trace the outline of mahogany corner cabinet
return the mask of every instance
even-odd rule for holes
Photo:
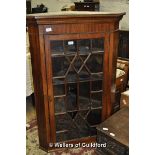
[[[89,12],[75,11],[70,11],[66,12],[58,12],[39,14],[33,14],[27,15],[27,25],[29,36],[32,65],[32,69],[37,119],[39,139],[40,148],[44,149],[46,152],[56,148],[53,144],[58,143],[74,144],[83,142],[88,143],[92,142],[96,140],[96,126],[102,122],[112,114],[113,110],[113,106],[115,103],[115,96],[116,86],[115,82],[116,78],[116,69],[119,29],[119,22],[126,13]]]

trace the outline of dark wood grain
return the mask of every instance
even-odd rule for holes
[[[43,48],[41,47],[44,47],[39,44],[43,42],[38,38],[43,39],[39,37],[39,33],[38,29],[34,23],[34,25],[30,25],[28,29],[30,41],[30,47],[32,63],[32,69],[34,88],[35,101],[36,107],[37,121],[39,133],[39,142],[41,146],[47,148],[47,142],[48,144],[50,140],[49,131],[49,121],[48,117],[49,113],[48,109],[47,90],[46,79],[45,66]]]

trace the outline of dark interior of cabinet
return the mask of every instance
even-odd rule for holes
[[[103,88],[103,82],[104,74],[103,76],[104,44],[104,38],[95,38],[93,39],[88,39],[66,40],[51,40],[50,43],[52,70],[53,78],[52,78],[54,97],[55,116],[56,132],[56,142],[71,140],[84,137],[88,137],[96,135],[96,127],[101,121],[102,108]]]

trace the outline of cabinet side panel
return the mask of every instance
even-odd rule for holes
[[[52,74],[52,65],[51,60],[50,49],[49,40],[49,36],[44,36],[45,42],[45,47],[46,63],[47,79],[48,89],[47,87],[48,93],[48,95],[50,99],[49,102],[49,109],[50,125],[50,132],[51,136],[49,137],[51,137],[50,141],[53,143],[57,142],[56,141],[56,135],[55,131],[56,133],[55,124],[55,115],[54,117],[55,111],[54,113],[55,109],[54,104],[53,92],[53,88],[52,85],[53,87],[52,79],[53,75]]]
[[[104,109],[102,109],[102,121],[104,121],[107,117],[107,109],[110,102],[110,98],[109,94],[110,95],[108,90],[109,86],[109,49],[110,49],[109,45],[110,47],[109,42],[109,35],[110,37],[109,33],[107,33],[106,32],[105,37],[104,48],[105,46],[104,53],[105,51],[104,58],[104,66],[103,68],[105,77],[104,75],[104,83],[103,88],[104,86],[103,100],[102,98],[103,102],[103,105]]]
[[[110,33],[110,41],[109,58],[109,91],[108,89],[110,96],[110,101],[107,108],[107,115],[109,116],[111,115],[113,111],[113,107],[115,102],[116,84],[116,72],[117,56],[118,47],[119,37],[119,32],[118,27],[119,29],[119,24],[118,22],[114,24],[111,24],[110,28],[114,30],[114,32]]]
[[[43,44],[43,40],[41,40],[42,36],[39,37],[38,27],[34,25],[29,25],[28,28],[30,43],[31,61],[32,65],[32,69],[34,88],[35,102],[37,117],[37,121],[39,138],[39,142],[41,147],[48,148],[49,138],[49,121],[48,114],[49,116],[48,109],[48,104],[46,80],[45,67],[44,61]],[[41,47],[40,45],[41,43],[42,45]],[[40,40],[40,44],[39,43]]]

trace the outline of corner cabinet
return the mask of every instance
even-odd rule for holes
[[[48,151],[55,148],[53,144],[58,142],[75,143],[83,142],[88,143],[96,140],[96,126],[102,122],[112,114],[113,110],[113,106],[115,103],[115,86],[117,53],[118,43],[118,38],[119,22],[125,13],[83,12],[75,12],[50,13],[27,15],[27,24],[30,42],[30,49],[32,60],[32,68],[37,117],[39,139],[40,147],[45,150]]]

